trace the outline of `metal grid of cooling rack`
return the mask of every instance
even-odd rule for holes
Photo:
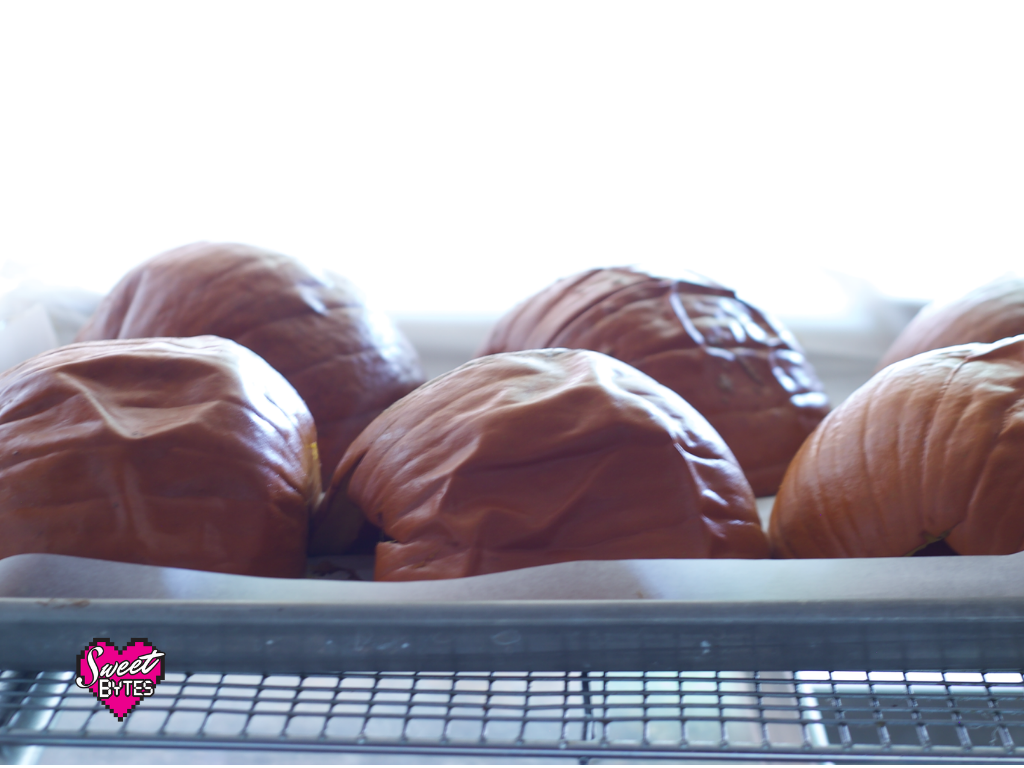
[[[223,749],[467,757],[607,759],[685,759],[973,762],[1020,760],[1024,752],[1024,679],[1017,673],[919,672],[372,673],[308,676],[169,673],[156,692],[120,723],[86,691],[76,688],[71,673],[0,673],[0,745]]]

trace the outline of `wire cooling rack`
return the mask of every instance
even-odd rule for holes
[[[0,672],[0,742],[9,753],[25,746],[261,750],[440,757],[571,759],[583,762],[604,759],[702,759],[858,762],[872,761],[981,762],[1020,761],[1024,756],[1024,686],[1021,674],[972,672],[780,672],[360,673],[310,676],[173,673],[121,723],[87,692],[76,687],[70,672],[22,673]]]

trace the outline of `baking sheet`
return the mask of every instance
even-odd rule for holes
[[[1020,556],[785,561],[698,560],[694,561],[642,560],[566,563],[456,580],[402,583],[373,583],[371,558],[323,558],[311,561],[312,580],[265,579],[47,555],[19,555],[0,562],[0,669],[61,670],[95,636],[125,643],[132,637],[150,637],[181,670],[313,672],[337,670],[752,669],[920,668],[1017,669],[1024,667],[1024,553]],[[896,329],[873,323],[864,332],[831,328],[805,337],[808,352],[835,404],[870,376],[876,352]],[[76,297],[63,309],[31,291],[7,306],[4,346],[12,360],[32,349],[64,343],[87,302]],[[444,347],[435,363],[447,369],[475,350]],[[758,499],[759,515],[766,526],[771,499]]]

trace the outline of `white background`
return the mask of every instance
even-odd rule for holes
[[[199,239],[243,241],[286,252],[344,273],[390,313],[495,314],[562,275],[595,265],[635,263],[665,274],[693,268],[784,316],[841,314],[859,289],[918,299],[956,293],[1019,266],[1024,241],[1024,4],[994,2],[390,2],[21,2],[0,4],[0,275],[8,286],[27,273],[104,291],[131,265],[162,250]]]

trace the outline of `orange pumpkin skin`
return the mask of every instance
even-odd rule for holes
[[[203,338],[123,340],[72,344],[40,355],[0,375],[0,558],[26,553],[49,553],[259,576],[298,577],[304,574],[309,518],[321,492],[315,452],[316,430],[307,408],[287,381],[253,352],[223,338]]]
[[[934,303],[921,310],[897,337],[880,361],[876,371],[893,363],[930,350],[974,342],[989,343],[1024,333],[1024,278],[1013,277],[999,279],[977,289],[954,301],[943,303]]]
[[[909,555],[942,538],[955,553],[966,555],[1008,554],[1024,550],[1024,335],[989,344],[970,344],[931,351],[891,365],[873,377],[827,417],[799,451],[786,474],[772,512],[768,535],[776,557],[881,557]]]
[[[297,389],[316,421],[323,478],[329,478],[348,445],[377,414],[426,380],[414,350],[386,316],[368,310],[353,286],[342,280],[320,278],[293,258],[245,245],[197,243],[160,254],[131,270],[110,293],[78,335],[78,340],[215,335],[235,341],[259,354]],[[351,542],[325,537],[311,542],[312,550],[324,554],[341,552]]]
[[[750,487],[725,444],[705,420],[680,397],[630,366],[598,353],[579,350],[542,350],[482,357],[430,382],[386,410],[355,441],[339,465],[326,498],[348,497],[394,541],[377,544],[375,579],[411,580],[461,577],[566,561],[640,558],[765,557],[769,553]]]
[[[757,496],[774,495],[793,455],[830,408],[823,387],[793,336],[774,320],[735,296],[735,292],[695,274],[684,280],[654,277],[628,268],[595,269],[563,279],[512,309],[498,324],[480,354],[550,347],[562,347],[595,350],[629,363],[679,394],[706,418],[730,447]]]

